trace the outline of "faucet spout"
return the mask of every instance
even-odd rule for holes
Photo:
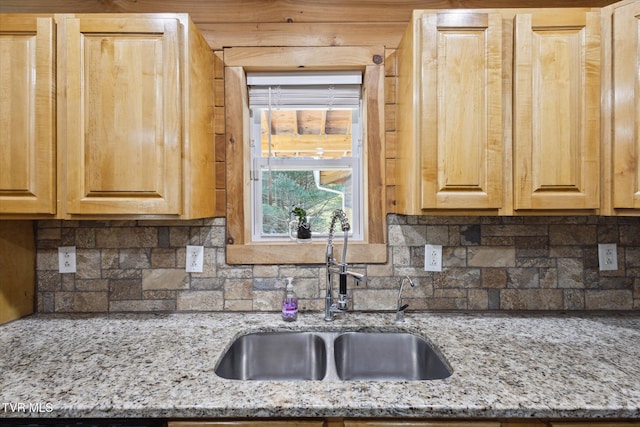
[[[347,255],[348,233],[350,226],[348,219],[344,211],[340,209],[336,209],[332,215],[329,232],[326,253],[326,284],[325,307],[325,321],[332,321],[334,313],[339,312],[346,312],[348,303],[347,288],[347,279],[349,276],[355,279],[357,284],[367,279],[363,274],[356,273],[348,271],[348,266],[346,262]],[[338,264],[333,255],[333,241],[336,223],[339,219],[344,238],[341,262]],[[337,303],[333,303],[332,286],[332,274],[339,274],[339,290]]]
[[[327,249],[327,255],[332,257],[333,247],[333,241],[335,230],[337,220],[340,220],[341,225],[341,229],[344,233],[343,252],[342,262],[345,263],[346,261],[346,256],[348,237],[348,233],[347,233],[350,229],[350,225],[347,217],[345,212],[340,209],[336,209],[332,214],[328,238]]]

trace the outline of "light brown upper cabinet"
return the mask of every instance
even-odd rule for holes
[[[640,47],[638,36],[640,29],[640,1],[622,4],[614,10],[613,15],[613,123],[613,146],[612,161],[613,167],[612,190],[612,204],[616,213],[637,215],[640,208],[640,102],[639,86],[640,82]]]
[[[62,209],[66,217],[124,215],[171,216],[181,218],[212,216],[215,208],[214,140],[213,125],[214,57],[206,42],[186,15],[150,16],[79,15],[60,20],[61,57],[58,80],[60,89],[59,108],[61,112],[58,135],[60,160],[60,180],[65,191]]]
[[[405,214],[418,214],[437,209],[497,209],[502,207],[503,197],[502,55],[502,19],[498,13],[473,13],[416,11],[404,35],[398,50],[398,117],[397,212]]]
[[[196,218],[213,216],[215,209],[215,159],[213,125],[214,93],[214,54],[186,14],[90,14],[85,15],[55,15],[53,19],[19,15],[1,15],[0,37],[1,61],[0,87],[5,94],[0,101],[0,119],[3,131],[0,141],[0,217],[103,218]]]
[[[52,17],[0,15],[0,95],[0,180],[0,215],[20,214],[31,215],[52,215],[56,213],[55,142],[55,111],[54,107],[55,69],[54,23]]]
[[[599,207],[600,153],[600,15],[597,9],[504,9],[461,11],[416,11],[398,49],[398,163],[396,167],[397,212],[405,214],[443,213],[519,214],[533,212],[595,212]]]
[[[600,11],[560,9],[528,13],[516,13],[514,22],[513,127],[514,210],[552,210],[599,209],[600,155],[600,109],[601,101],[600,78]]]

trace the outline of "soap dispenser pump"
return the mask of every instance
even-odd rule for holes
[[[293,289],[293,277],[288,277],[287,282],[284,299],[282,305],[282,316],[283,320],[288,321],[294,321],[297,319],[298,311],[298,301]]]

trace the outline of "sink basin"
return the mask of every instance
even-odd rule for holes
[[[427,341],[417,336],[408,333],[360,332],[342,333],[335,339],[334,346],[335,365],[337,376],[343,380],[427,380],[442,379],[450,376],[452,372],[446,364]]]
[[[446,362],[441,358],[428,341],[418,336],[402,332],[339,332],[313,331],[297,332],[290,331],[253,333],[241,336],[234,341],[222,357],[215,370],[217,375],[224,378],[238,380],[322,380],[326,381],[357,380],[375,381],[388,380],[412,381],[442,379],[453,374]]]
[[[327,353],[324,340],[318,335],[308,332],[273,332],[269,333],[255,333],[242,336],[235,341],[223,356],[215,371],[217,375],[224,378],[242,380],[321,380],[325,377],[327,365]]]

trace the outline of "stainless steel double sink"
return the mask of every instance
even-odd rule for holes
[[[452,369],[427,340],[413,334],[402,332],[323,332],[310,331],[300,332],[288,331],[249,333],[236,339],[222,357],[215,370],[218,376],[229,379],[242,380],[312,380],[413,381],[442,379],[452,375]]]

